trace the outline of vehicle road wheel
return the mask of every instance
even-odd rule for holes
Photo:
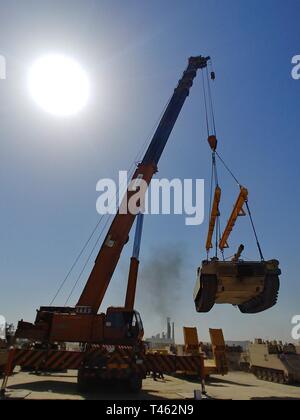
[[[256,372],[256,376],[259,380],[263,380],[263,373],[259,368]]]
[[[262,373],[262,380],[267,381],[268,381],[268,374],[267,370],[263,370]]]
[[[241,312],[245,314],[254,314],[262,312],[267,310],[271,308],[276,305],[278,297],[280,286],[280,281],[278,275],[266,275],[264,282],[265,283],[263,292],[249,301],[242,304],[238,306]]]

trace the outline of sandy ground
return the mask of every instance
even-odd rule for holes
[[[200,385],[195,381],[167,376],[164,381],[160,380],[156,382],[149,378],[144,381],[142,391],[139,395],[127,394],[121,391],[116,391],[95,389],[85,395],[80,394],[77,390],[75,371],[70,371],[65,374],[41,376],[27,373],[17,373],[9,378],[8,387],[10,392],[7,394],[13,398],[28,399],[48,399],[81,400],[88,399],[99,400],[112,399],[116,400],[137,399],[150,400],[171,399],[179,399],[192,398],[195,389],[200,389]],[[207,384],[207,388],[208,398],[217,399],[245,400],[268,399],[300,399],[300,386],[289,386],[276,384],[260,381],[250,374],[239,372],[233,372],[225,377],[211,377]]]

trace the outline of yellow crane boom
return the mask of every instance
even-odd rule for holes
[[[236,202],[234,206],[233,210],[223,234],[221,239],[219,245],[220,250],[222,251],[226,248],[228,248],[228,239],[232,231],[238,217],[245,216],[246,214],[243,208],[244,205],[248,198],[248,190],[245,188],[241,186],[240,189],[240,193]]]
[[[218,185],[215,190],[214,198],[211,213],[209,227],[206,245],[206,249],[208,253],[213,246],[212,243],[212,239],[214,231],[217,218],[218,217],[220,216],[219,208],[219,204],[221,199],[221,189]]]

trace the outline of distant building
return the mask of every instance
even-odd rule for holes
[[[148,344],[150,349],[164,349],[167,347],[174,346],[175,344],[175,325],[173,321],[171,324],[171,319],[167,317],[167,329],[166,331],[151,337],[152,338],[146,338],[145,340]]]

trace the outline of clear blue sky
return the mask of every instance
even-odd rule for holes
[[[179,279],[168,278],[170,292],[162,298],[160,289],[150,286],[143,276],[137,296],[137,307],[143,316],[147,335],[160,331],[167,315],[175,319],[178,339],[182,340],[181,329],[182,325],[197,325],[201,338],[208,339],[208,327],[223,327],[227,339],[247,339],[257,337],[290,339],[290,318],[300,312],[299,251],[299,129],[300,83],[291,79],[291,58],[300,53],[299,26],[300,3],[296,0],[253,0],[249,2],[237,0],[157,1],[86,0],[20,1],[12,0],[1,5],[0,26],[0,54],[7,57],[7,81],[0,81],[0,106],[1,130],[0,153],[0,222],[1,230],[0,253],[0,312],[13,322],[21,318],[33,320],[36,307],[48,303],[98,218],[96,211],[96,182],[103,177],[117,177],[119,169],[127,169],[152,129],[185,66],[189,55],[210,54],[218,77],[213,90],[220,151],[250,191],[251,202],[266,258],[279,258],[283,272],[279,304],[274,309],[256,316],[242,316],[236,308],[219,306],[206,316],[195,313],[192,298],[196,269],[203,257],[207,222],[199,227],[186,227],[181,216],[154,216],[146,218],[141,256],[141,270],[161,255],[168,252],[182,259]],[[87,108],[75,118],[57,119],[37,108],[28,95],[26,84],[26,73],[33,59],[48,52],[60,52],[76,58],[88,71],[93,87],[92,98]],[[171,178],[209,178],[210,155],[206,142],[201,85],[199,78],[181,115],[159,166],[159,176]],[[122,305],[131,243],[125,251],[104,304]],[[246,255],[250,258],[258,256],[246,221],[242,220],[232,239],[233,250],[242,241],[247,247]],[[223,174],[224,198],[224,219],[228,214],[237,193],[228,177]],[[88,274],[88,270],[75,292],[72,304],[76,302]],[[62,304],[73,282],[72,277],[58,303]],[[165,302],[165,308],[157,308]]]

